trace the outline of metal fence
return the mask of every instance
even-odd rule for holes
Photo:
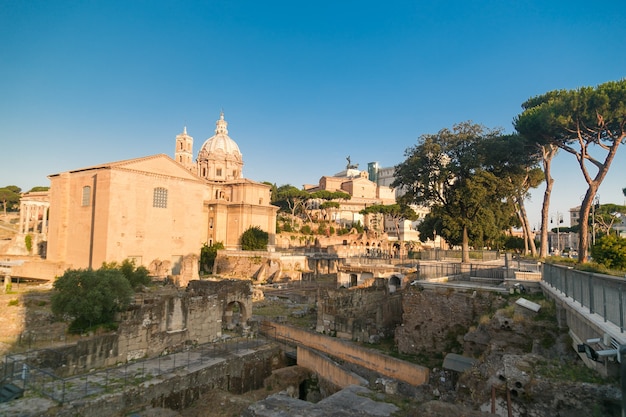
[[[231,352],[237,352],[243,349],[254,349],[268,342],[263,338],[238,337],[229,339],[216,343],[205,344],[185,351],[162,356],[156,358],[140,360],[129,362],[113,367],[80,375],[63,378],[56,375],[53,369],[46,369],[32,365],[41,351],[32,351],[21,354],[7,355],[5,359],[4,370],[4,382],[11,382],[25,390],[30,389],[61,404],[87,397],[120,390],[180,369],[195,370],[216,362],[216,358]]]
[[[462,273],[462,267],[461,263],[416,263],[416,269],[417,279],[422,280],[438,278],[445,277],[451,277],[460,276]]]
[[[459,250],[452,250],[434,249],[432,250],[426,250],[415,252],[411,252],[409,257],[414,259],[435,261],[455,259],[460,261],[462,257],[462,252]],[[469,256],[471,260],[492,261],[500,259],[500,252],[496,251],[480,250],[469,250]]]
[[[622,278],[575,270],[569,267],[550,264],[544,264],[542,277],[543,281],[584,307],[588,308],[591,313],[595,313],[601,316],[605,322],[609,322],[619,327],[623,334],[626,321],[624,301],[626,301],[626,280]]]

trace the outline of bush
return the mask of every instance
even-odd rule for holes
[[[217,242],[209,246],[205,243],[201,249],[200,263],[201,265],[200,267],[202,271],[207,272],[212,272],[215,261],[217,255],[217,251],[225,248],[222,242]]]
[[[626,238],[622,238],[614,235],[605,235],[596,240],[596,244],[591,247],[591,254],[595,262],[606,267],[606,268],[620,270],[626,270]]]
[[[240,242],[242,250],[266,250],[269,240],[269,234],[257,226],[252,226],[245,231],[240,238]]]
[[[32,249],[32,235],[28,234],[25,237],[25,245],[28,252],[29,253],[31,253]]]
[[[84,269],[68,270],[54,282],[54,292],[51,299],[51,308],[53,313],[58,316],[69,316],[72,320],[69,331],[76,332],[99,325],[113,323],[115,314],[127,308],[131,301],[133,291],[130,283],[119,268],[102,268],[98,270]]]
[[[133,260],[125,259],[120,266],[115,262],[108,263],[103,263],[101,269],[119,270],[129,282],[134,291],[135,290],[142,286],[148,285],[151,281],[148,270],[144,266],[135,267],[135,263]]]

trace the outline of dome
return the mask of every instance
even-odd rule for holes
[[[228,136],[227,123],[222,112],[219,119],[216,123],[216,128],[214,136],[206,140],[199,152],[196,163],[198,175],[208,180],[221,182],[226,181],[242,179],[243,162],[241,153],[237,144]]]
[[[228,136],[227,123],[224,119],[223,111],[220,115],[220,119],[216,123],[215,135],[205,141],[201,148],[200,153],[205,155],[220,154],[228,155],[233,157],[237,160],[241,162],[242,156],[238,146],[235,141]]]

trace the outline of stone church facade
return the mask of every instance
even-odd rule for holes
[[[243,160],[237,144],[228,136],[227,125],[222,112],[214,136],[205,141],[194,164],[193,157],[193,139],[185,130],[176,137],[175,159],[161,154],[89,167],[50,175],[50,199],[47,259],[56,262],[62,262],[73,268],[100,267],[103,262],[120,262],[128,258],[135,260],[136,264],[145,266],[157,275],[187,275],[186,280],[198,278],[197,262],[189,262],[189,258],[198,258],[202,244],[223,243],[227,249],[238,249],[240,235],[251,226],[257,226],[270,234],[269,251],[274,247],[277,207],[270,205],[270,187],[242,177]]]

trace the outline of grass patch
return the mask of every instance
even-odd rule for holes
[[[570,362],[564,363],[557,360],[550,361],[546,360],[544,361],[539,361],[535,368],[535,373],[544,377],[560,381],[567,381],[600,384],[611,384],[618,383],[618,379],[606,379],[602,377],[595,371],[585,366],[584,364],[575,362],[574,363]]]
[[[13,299],[8,302],[8,306],[18,306],[19,304],[19,299]]]
[[[386,355],[402,360],[415,364],[431,368],[434,367],[440,367],[443,362],[443,356],[440,352],[430,353],[425,352],[416,354],[408,354],[400,353],[398,350],[393,337],[389,337],[385,338],[381,338],[379,342],[371,344],[369,343],[357,343],[363,347],[375,349]]]
[[[281,302],[269,302],[264,302],[253,304],[253,315],[264,317],[268,319],[280,319],[291,325],[302,328],[309,329],[316,324],[317,316],[315,310],[310,306],[290,306]],[[306,308],[308,312],[303,315],[294,316],[292,313]]]

